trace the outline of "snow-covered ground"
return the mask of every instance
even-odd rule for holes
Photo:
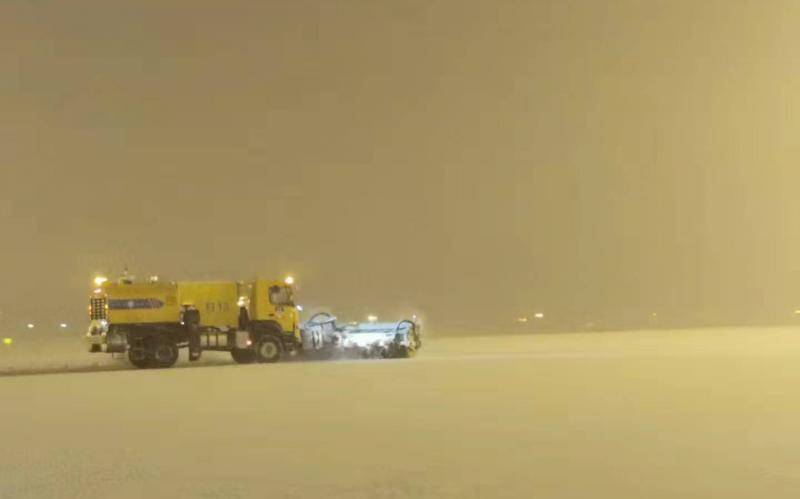
[[[707,329],[699,330],[427,339],[416,359],[382,361],[294,362],[272,365],[233,365],[223,356],[209,357],[201,368],[162,370],[99,370],[95,372],[0,376],[0,498],[183,497],[353,497],[724,498],[795,497],[800,489],[800,389],[800,329]],[[35,360],[42,371],[90,366],[94,361],[122,368],[126,365],[63,346],[52,352],[26,353],[25,341],[0,351],[0,370],[19,372]]]

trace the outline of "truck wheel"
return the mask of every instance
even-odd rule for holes
[[[177,345],[173,342],[163,340],[156,343],[151,351],[152,359],[152,363],[154,367],[163,368],[167,368],[173,366],[176,362],[179,355],[179,351]]]
[[[251,350],[233,349],[231,351],[231,355],[234,361],[240,364],[249,364],[255,362],[255,353]]]
[[[128,354],[129,361],[136,367],[142,369],[150,367],[150,359],[145,349],[140,347],[133,347],[129,349]]]
[[[267,363],[273,363],[278,361],[281,356],[281,345],[278,339],[274,337],[264,335],[260,340],[256,346],[255,353],[255,357],[258,362]]]

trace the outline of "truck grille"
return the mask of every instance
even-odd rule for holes
[[[90,302],[89,312],[90,320],[104,320],[108,318],[107,312],[108,308],[107,299],[104,297],[91,297]]]

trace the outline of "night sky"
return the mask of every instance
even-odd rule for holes
[[[619,324],[646,320],[651,312],[677,323],[789,322],[800,305],[800,30],[800,3],[792,1],[431,1],[141,2],[5,0],[0,9],[0,322],[82,320],[91,278],[97,272],[116,274],[126,265],[137,275],[157,274],[170,279],[245,279],[254,276],[298,276],[302,304],[333,307],[351,315],[420,313],[442,327],[514,328],[514,318],[545,310],[549,321],[571,327],[590,321]]]

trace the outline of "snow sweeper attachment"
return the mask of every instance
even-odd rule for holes
[[[302,327],[303,350],[325,358],[339,355],[346,357],[377,358],[405,358],[413,356],[421,346],[420,325],[413,320],[403,320],[396,322],[377,322],[353,323],[343,326],[338,325],[336,317],[323,311],[312,316]]]

